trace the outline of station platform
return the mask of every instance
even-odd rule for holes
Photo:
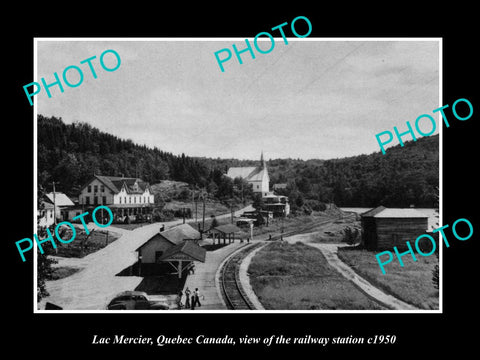
[[[200,300],[201,306],[192,311],[214,310],[227,310],[225,305],[220,296],[216,286],[216,273],[224,259],[237,250],[248,244],[245,242],[236,241],[214,251],[207,251],[206,256],[205,263],[196,263],[194,274],[188,275],[183,290],[183,295],[188,287],[192,295],[195,288],[198,288],[200,295]],[[185,304],[185,295],[182,298],[182,303]],[[192,312],[191,308],[187,310]]]

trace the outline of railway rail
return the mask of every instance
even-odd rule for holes
[[[240,283],[239,274],[239,268],[241,263],[246,256],[255,249],[264,244],[264,241],[253,243],[242,248],[229,258],[225,262],[222,266],[220,274],[220,282],[222,295],[229,310],[255,310],[255,306],[252,304]],[[272,236],[270,240],[277,240],[283,237],[287,237],[299,234],[302,234],[314,231],[319,225],[323,225],[335,221],[343,219],[347,219],[356,215],[352,214],[348,214],[340,217],[333,217],[326,220],[305,225],[284,233]]]
[[[221,282],[222,293],[228,309],[233,310],[255,310],[255,306],[251,302],[242,287],[239,278],[239,268],[242,261],[249,253],[258,247],[263,245],[262,241],[257,243],[253,243],[244,247],[228,259],[223,265],[221,271],[220,284]]]

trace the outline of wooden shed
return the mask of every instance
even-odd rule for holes
[[[406,242],[409,241],[412,245],[417,237],[426,232],[428,228],[428,216],[419,211],[412,208],[387,208],[380,206],[371,210],[361,214],[362,238],[365,247],[369,250],[392,249],[395,245],[399,250],[407,249]]]

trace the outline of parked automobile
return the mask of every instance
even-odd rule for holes
[[[144,292],[138,291],[126,291],[116,295],[110,302],[107,306],[107,310],[168,310],[169,306],[168,302],[166,298],[162,296],[150,296]]]

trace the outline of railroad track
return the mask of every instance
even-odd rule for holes
[[[327,224],[334,221],[352,218],[356,217],[354,216],[356,215],[352,213],[343,216],[333,217],[329,219],[325,220],[321,222],[315,222],[298,227],[293,230],[288,231],[281,234],[276,235],[272,236],[271,240],[277,240],[281,238],[283,235],[283,238],[295,235],[309,233],[309,232],[318,231],[317,226]]]
[[[249,253],[258,247],[263,245],[263,241],[262,242],[254,243],[243,248],[228,259],[222,266],[220,280],[222,289],[222,293],[228,309],[231,310],[255,310],[255,306],[251,302],[240,284],[239,273],[239,268],[242,261]]]
[[[221,268],[220,279],[222,294],[228,309],[233,310],[255,310],[255,306],[251,303],[242,286],[239,279],[239,268],[241,263],[246,256],[255,249],[264,244],[264,242],[258,242],[246,246],[237,252],[226,261]],[[314,231],[320,225],[326,224],[337,220],[349,218],[356,215],[352,214],[339,217],[333,217],[330,219],[323,221],[305,225],[279,235],[272,236],[271,240],[277,240],[281,238],[281,236],[286,237]]]

